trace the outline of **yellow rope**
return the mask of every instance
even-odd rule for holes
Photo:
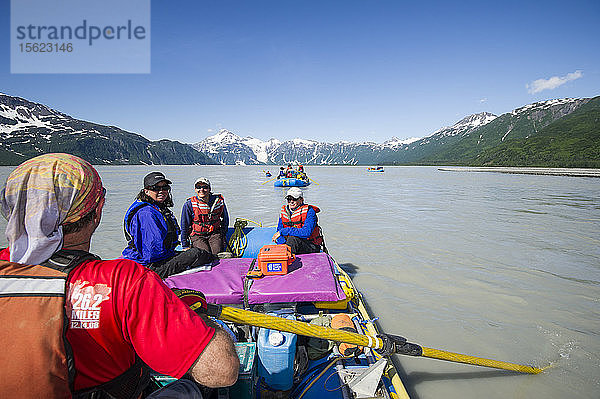
[[[217,318],[227,321],[289,332],[305,336],[315,337],[340,342],[350,343],[375,349],[383,348],[383,341],[378,337],[348,332],[278,317],[231,307],[221,306],[221,313]],[[533,374],[537,374],[544,370],[538,368],[471,356],[423,347],[421,356],[443,360],[509,370]]]
[[[237,218],[234,225],[234,231],[231,236],[229,242],[229,247],[235,257],[237,258],[241,257],[245,250],[247,246],[247,240],[246,236],[243,231],[243,229],[247,224],[247,220]]]
[[[235,257],[238,258],[242,256],[248,244],[247,238],[245,233],[243,232],[243,228],[245,228],[249,222],[256,224],[259,227],[263,227],[262,223],[254,221],[249,219],[241,218],[236,218],[234,225],[234,231],[231,236],[229,240],[229,248]]]
[[[333,358],[327,366],[314,378],[312,380],[304,389],[301,394],[297,397],[297,399],[301,399],[312,386],[324,375],[326,371],[334,365],[339,359],[343,358],[343,356],[338,356]],[[340,389],[342,385],[341,384]]]

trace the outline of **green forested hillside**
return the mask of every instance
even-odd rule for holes
[[[600,97],[595,97],[572,113],[557,120],[530,137],[508,140],[493,148],[485,150],[470,164],[484,166],[519,166],[600,168]]]

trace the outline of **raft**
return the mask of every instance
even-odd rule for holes
[[[368,167],[367,170],[369,172],[384,172],[384,171],[383,167]]]
[[[308,180],[303,180],[295,178],[281,178],[274,181],[274,187],[304,187],[310,185],[310,181]]]
[[[165,284],[171,288],[199,290],[203,292],[208,302],[232,311],[250,313],[286,323],[301,322],[309,330],[324,327],[355,331],[359,334],[373,337],[381,332],[349,276],[330,255],[324,252],[298,255],[288,267],[286,275],[268,275],[258,279],[247,278],[246,274],[256,264],[256,249],[270,243],[275,227],[248,227],[236,221],[236,232],[229,228],[228,237],[237,240],[246,240],[246,245],[237,245],[229,241],[229,245],[242,250],[241,257],[216,260],[208,270],[188,271],[165,279]],[[234,338],[241,366],[237,382],[233,387],[215,389],[214,398],[239,398],[346,399],[360,397],[409,399],[408,394],[390,357],[384,357],[368,347],[361,348],[308,335],[299,335],[270,327],[249,327],[243,324],[218,320]],[[165,385],[175,379],[167,376],[154,374],[155,383]]]

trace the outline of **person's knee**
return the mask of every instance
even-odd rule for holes
[[[189,254],[191,255],[190,265],[191,267],[196,266],[203,265],[209,263],[214,260],[214,256],[210,252],[200,248],[194,247],[185,252],[193,251]]]

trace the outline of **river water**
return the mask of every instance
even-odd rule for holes
[[[319,218],[330,254],[349,272],[385,331],[427,347],[541,367],[553,365],[541,375],[526,375],[423,358],[398,357],[406,387],[414,398],[600,398],[600,179],[575,177],[441,171],[433,167],[387,167],[384,173],[368,173],[365,167],[307,167],[307,173],[315,182],[304,190],[306,201],[321,208]],[[224,195],[232,221],[238,216],[268,225],[275,225],[285,189],[276,189],[264,176],[263,169],[276,173],[277,167],[238,166],[104,166],[98,168],[108,192],[103,221],[92,241],[92,251],[104,258],[117,258],[125,244],[122,231],[122,217],[140,188],[144,174],[159,169],[173,182],[174,212],[179,217],[184,200],[193,194],[194,179],[203,175],[211,179],[213,190]],[[13,167],[0,167],[0,179],[3,183]],[[6,222],[0,217],[0,229],[4,230]],[[6,246],[6,238],[1,235],[0,246]]]

